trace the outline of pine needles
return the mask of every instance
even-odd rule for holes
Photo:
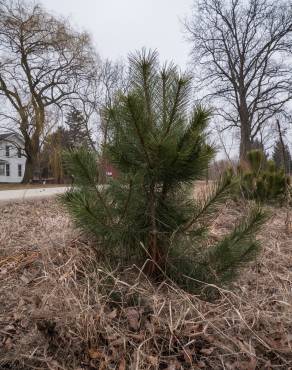
[[[204,281],[226,282],[236,275],[238,268],[254,256],[258,249],[258,245],[254,238],[257,229],[264,220],[264,214],[258,209],[254,210],[248,218],[237,225],[233,232],[222,239],[218,244],[205,248],[201,246],[208,244],[208,227],[222,203],[228,198],[234,183],[231,175],[226,175],[210,191],[204,199],[194,200],[192,194],[195,181],[203,179],[215,152],[215,148],[209,144],[207,130],[211,112],[200,106],[191,108],[191,80],[189,76],[179,73],[173,64],[159,69],[157,53],[143,51],[130,57],[130,88],[127,94],[118,96],[114,104],[106,110],[107,120],[109,124],[109,139],[104,151],[106,157],[117,170],[120,176],[102,187],[98,186],[97,158],[95,154],[87,152],[83,149],[71,151],[64,156],[68,172],[74,175],[74,186],[62,199],[79,227],[94,235],[101,247],[112,257],[116,251],[120,260],[123,258],[144,265],[145,272],[149,275],[158,278],[166,273],[177,281],[181,281],[186,272]]]

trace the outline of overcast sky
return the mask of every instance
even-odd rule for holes
[[[41,0],[47,9],[52,11],[56,14],[60,14],[70,19],[73,25],[90,32],[92,36],[97,49],[101,57],[113,59],[125,58],[129,52],[145,47],[159,50],[161,61],[172,60],[183,68],[186,68],[189,50],[189,45],[184,41],[182,21],[190,13],[194,0]]]
[[[191,14],[192,7],[196,0],[40,0],[46,8],[55,14],[59,14],[69,19],[73,26],[87,31],[92,35],[94,43],[98,52],[102,58],[109,58],[114,60],[127,57],[128,53],[140,49],[144,46],[148,48],[157,49],[159,52],[161,62],[172,60],[183,69],[186,69],[189,59],[190,46],[185,40],[184,33],[183,20]],[[232,144],[230,138],[227,140],[227,149],[233,152],[236,145]],[[219,157],[224,156],[221,150]]]

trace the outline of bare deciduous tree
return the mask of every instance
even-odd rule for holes
[[[211,97],[217,112],[223,119],[224,124],[223,128],[237,128],[240,132],[240,158],[244,159],[248,150],[252,148],[252,143],[260,132],[271,122],[271,118],[287,109],[287,104],[292,97],[292,72],[290,55],[291,49],[292,21],[292,11],[291,4],[283,0],[199,0],[198,5],[191,19],[186,22],[186,27],[192,47],[192,58],[194,63],[199,69],[197,76],[206,89],[206,98]]]
[[[43,133],[46,120],[46,113],[50,106],[60,108],[78,98],[78,92],[85,88],[91,75],[95,76],[96,57],[91,46],[90,38],[87,34],[73,31],[68,23],[49,14],[40,6],[29,2],[13,0],[0,0],[0,98],[2,98],[1,115],[5,120],[16,126],[24,138],[27,161],[24,182],[31,180],[36,167],[40,149],[40,139]]]
[[[116,96],[118,92],[125,93],[128,87],[128,77],[126,71],[125,65],[121,62],[113,62],[109,60],[105,60],[102,66],[100,76],[101,87],[102,101],[100,112],[101,125],[100,129],[102,135],[101,142],[101,146],[103,146],[107,143],[108,137],[108,124],[107,119],[103,113],[104,107],[108,108],[112,106],[114,102]]]
[[[98,152],[100,142],[99,138],[101,130],[100,123],[100,109],[103,99],[102,83],[100,75],[100,71],[102,70],[102,61],[95,75],[91,75],[86,86],[78,91],[78,99],[72,99],[70,109],[74,108],[78,110],[82,113],[84,119],[83,126],[87,133],[87,139],[90,149],[96,152]]]

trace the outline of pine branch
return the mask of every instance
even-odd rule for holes
[[[188,89],[190,85],[190,79],[191,78],[182,76],[178,78],[177,79],[175,92],[175,96],[172,108],[170,115],[168,124],[166,129],[165,136],[167,136],[176,116],[180,110],[180,104],[184,104],[184,100],[188,100]]]
[[[259,230],[267,219],[267,213],[263,211],[260,207],[256,206],[250,212],[248,216],[245,220],[238,223],[231,234],[227,236],[215,246],[211,247],[207,254],[204,264],[209,266],[211,272],[213,271],[215,278],[221,280],[229,280],[234,277],[237,269],[245,263],[252,259],[258,252],[260,247],[258,242],[254,241],[254,236]]]
[[[149,168],[153,167],[152,166],[150,157],[148,153],[144,138],[143,134],[140,129],[139,125],[137,121],[136,113],[138,113],[134,108],[133,104],[132,103],[132,99],[134,99],[134,97],[128,96],[127,102],[128,104],[130,115],[131,113],[132,123],[133,123],[136,130],[137,137],[138,137],[147,161]]]
[[[64,151],[63,156],[64,166],[69,174],[74,174],[74,181],[76,185],[81,186],[88,186],[95,187],[98,181],[98,175],[96,155],[89,151],[84,148],[78,148],[80,149],[75,149]]]
[[[185,232],[189,229],[204,216],[207,212],[211,213],[216,211],[217,207],[223,203],[230,194],[232,187],[233,189],[234,183],[230,175],[227,174],[221,178],[214,186],[209,193],[205,200],[200,206],[197,210],[195,214],[183,228],[183,232]]]
[[[134,181],[130,180],[129,185],[129,189],[127,198],[125,204],[124,209],[122,213],[119,221],[118,224],[120,224],[120,223],[124,218],[127,212],[128,208],[131,198],[132,194],[133,182]]]
[[[69,172],[74,174],[74,179],[75,183],[73,185],[78,187],[85,188],[89,188],[93,189],[105,210],[111,222],[113,222],[113,218],[104,198],[99,190],[98,186],[98,177],[97,162],[96,153],[88,151],[84,148],[79,148],[64,152],[64,159],[66,168]]]

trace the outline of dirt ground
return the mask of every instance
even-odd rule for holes
[[[31,369],[69,370],[110,369],[124,370],[161,369],[228,369],[232,370],[279,369],[292,369],[292,234],[287,233],[285,227],[286,211],[279,209],[271,209],[272,217],[259,235],[263,248],[260,256],[243,271],[240,279],[228,290],[218,288],[219,298],[211,303],[184,292],[166,282],[158,286],[151,285],[140,271],[131,268],[127,278],[122,278],[117,272],[109,271],[96,265],[97,258],[85,239],[73,228],[67,215],[55,200],[40,200],[35,202],[0,206],[0,369],[26,370]],[[219,236],[232,227],[235,218],[241,214],[243,209],[226,206],[210,231]]]

